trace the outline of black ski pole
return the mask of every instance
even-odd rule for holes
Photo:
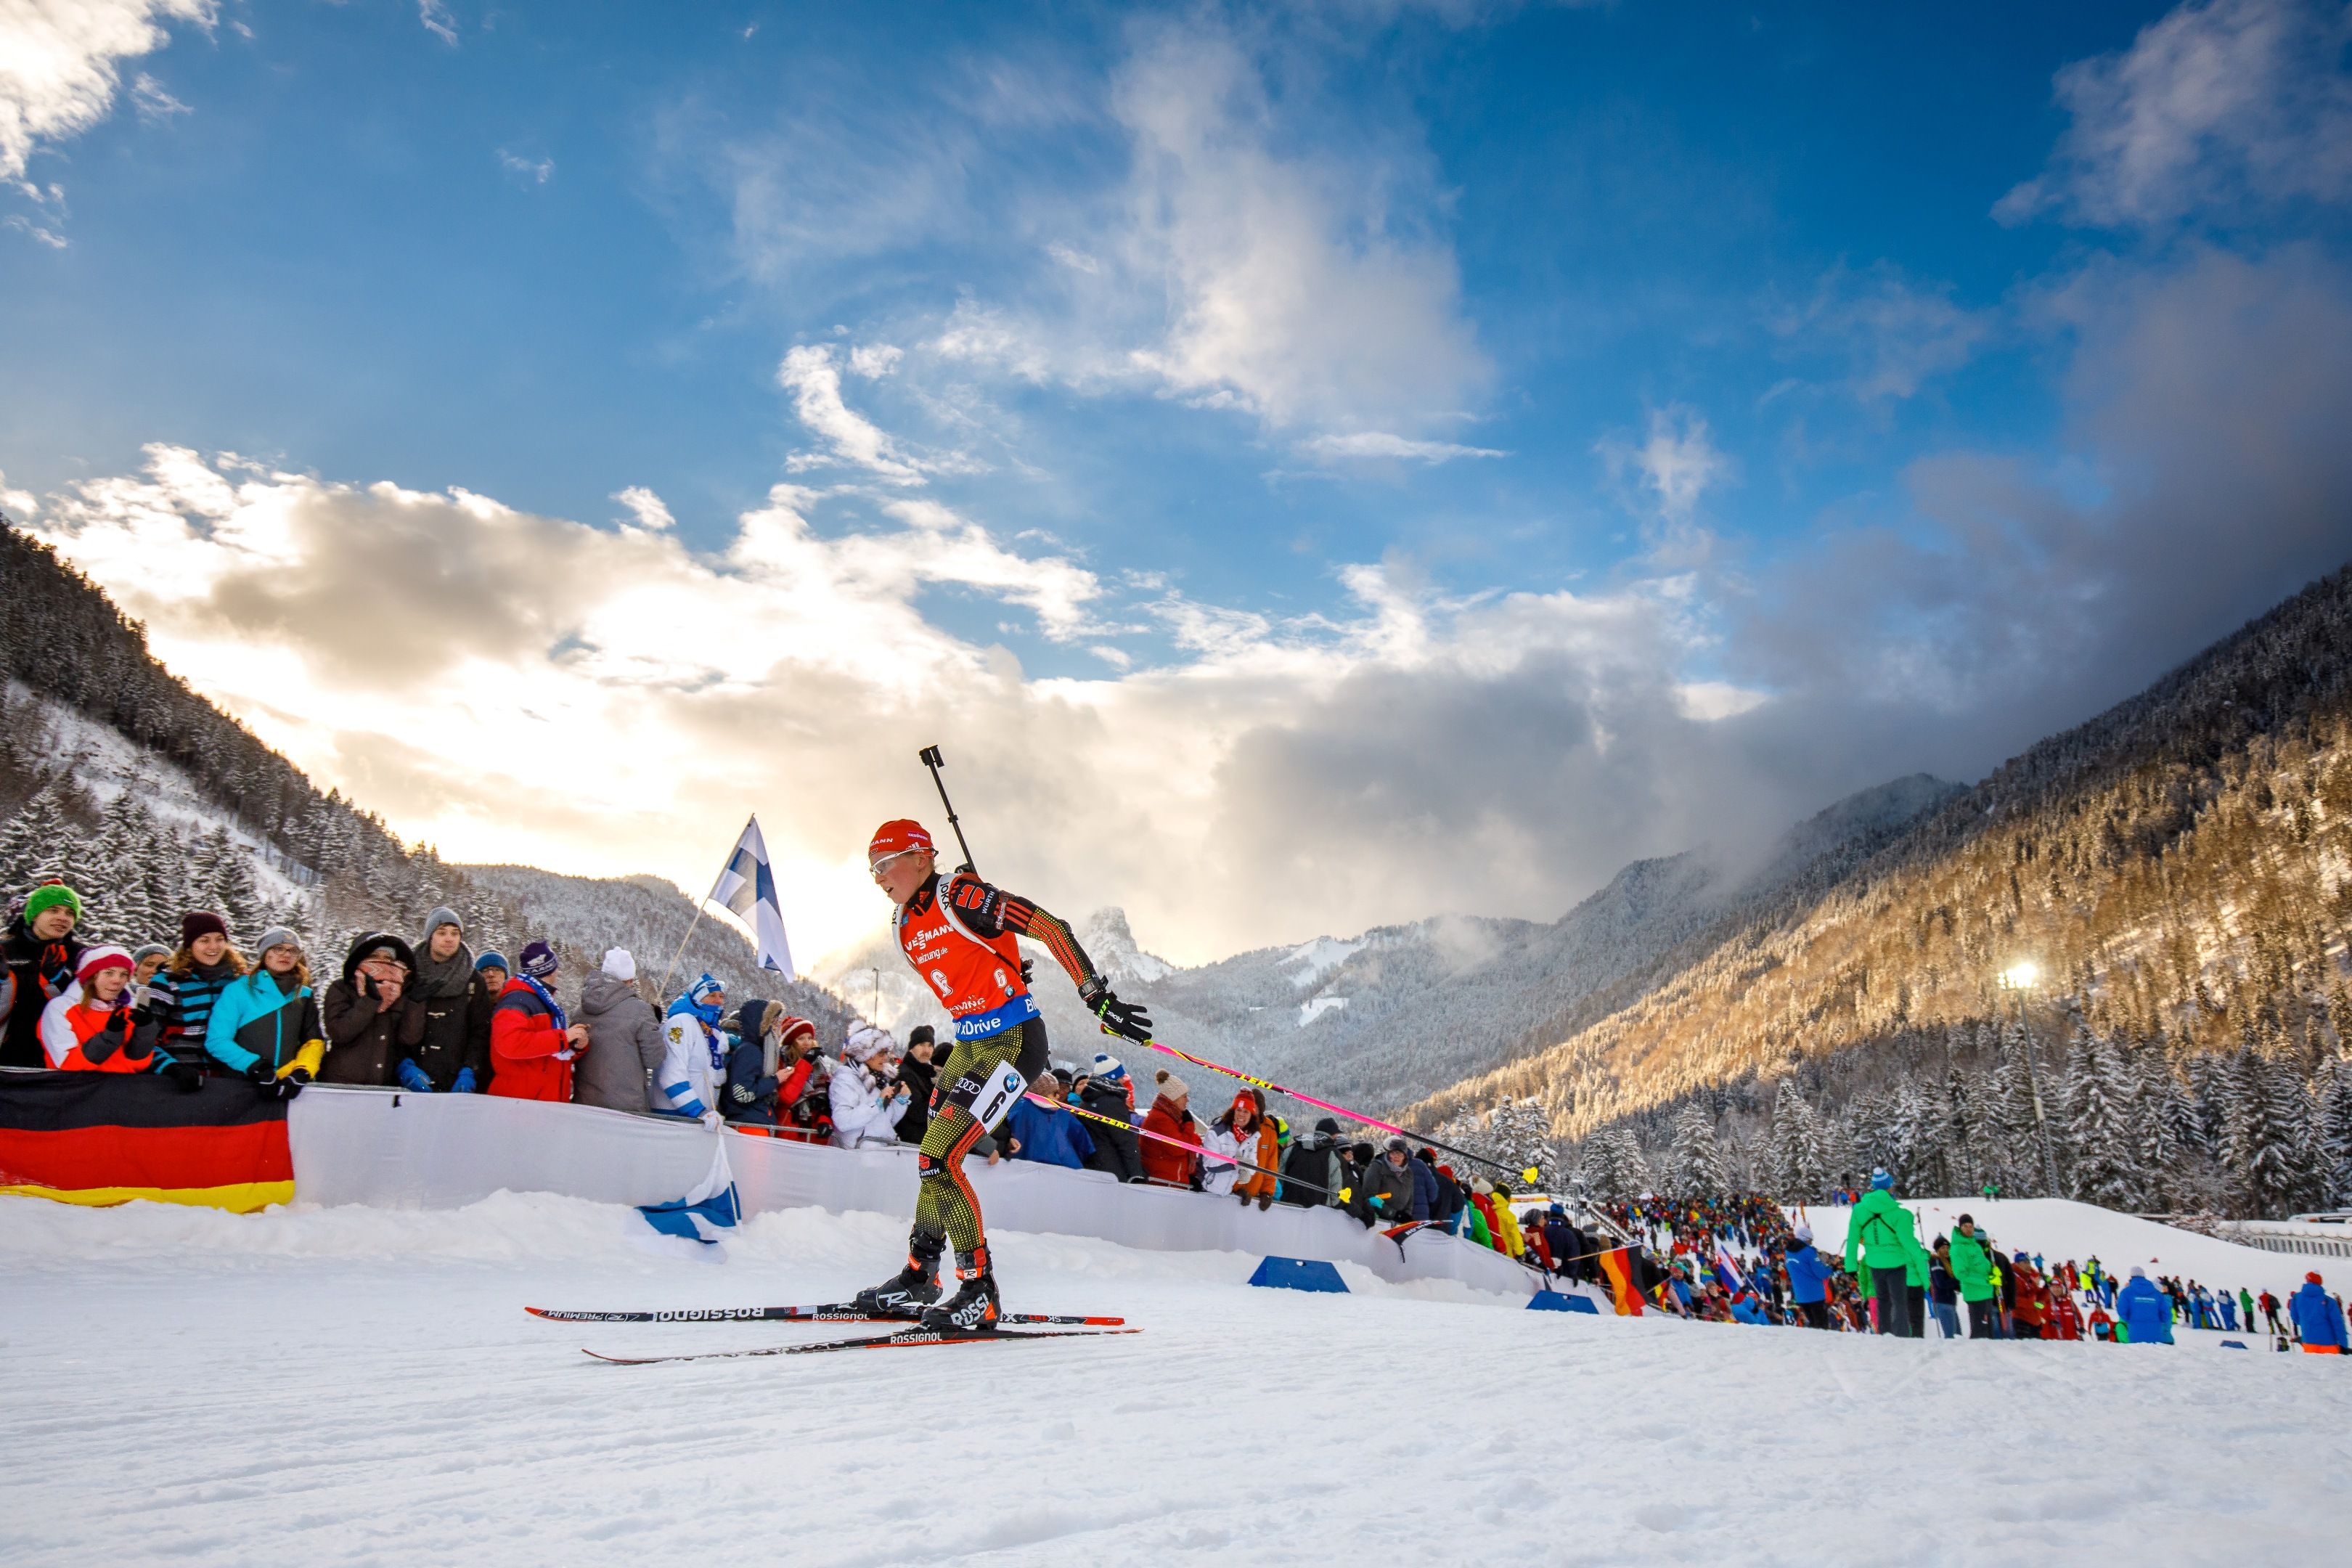
[[[961,831],[959,819],[946,791],[940,773],[944,764],[939,745],[934,744],[919,749],[919,758],[930,772],[950,824],[963,854],[963,861],[960,870],[977,876],[976,868],[971,853]]]

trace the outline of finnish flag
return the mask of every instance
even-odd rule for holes
[[[751,817],[708,897],[751,927],[755,938],[759,965],[791,980],[796,977],[763,837],[755,816]]]

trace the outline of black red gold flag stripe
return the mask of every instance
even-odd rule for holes
[[[0,1072],[0,1194],[41,1196],[75,1204],[107,1205],[140,1199],[249,1211],[292,1200],[294,1186],[285,1101],[261,1097],[242,1079],[215,1078],[193,1095],[155,1076],[69,1071]]]

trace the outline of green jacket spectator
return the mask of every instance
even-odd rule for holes
[[[1864,1269],[1905,1269],[1907,1280],[1916,1267],[1919,1283],[1925,1285],[1927,1257],[1918,1238],[1916,1216],[1895,1198],[1891,1191],[1874,1188],[1852,1210],[1843,1258],[1849,1272],[1861,1279]]]

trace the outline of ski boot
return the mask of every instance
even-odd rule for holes
[[[906,1267],[889,1280],[860,1291],[853,1301],[857,1310],[879,1316],[920,1321],[940,1294],[939,1261],[944,1247],[944,1237],[919,1233],[910,1237],[909,1253]]]
[[[959,1253],[957,1275],[961,1285],[955,1294],[927,1308],[922,1314],[922,1327],[927,1330],[954,1334],[993,1332],[1002,1318],[1002,1306],[985,1244],[968,1254]]]

